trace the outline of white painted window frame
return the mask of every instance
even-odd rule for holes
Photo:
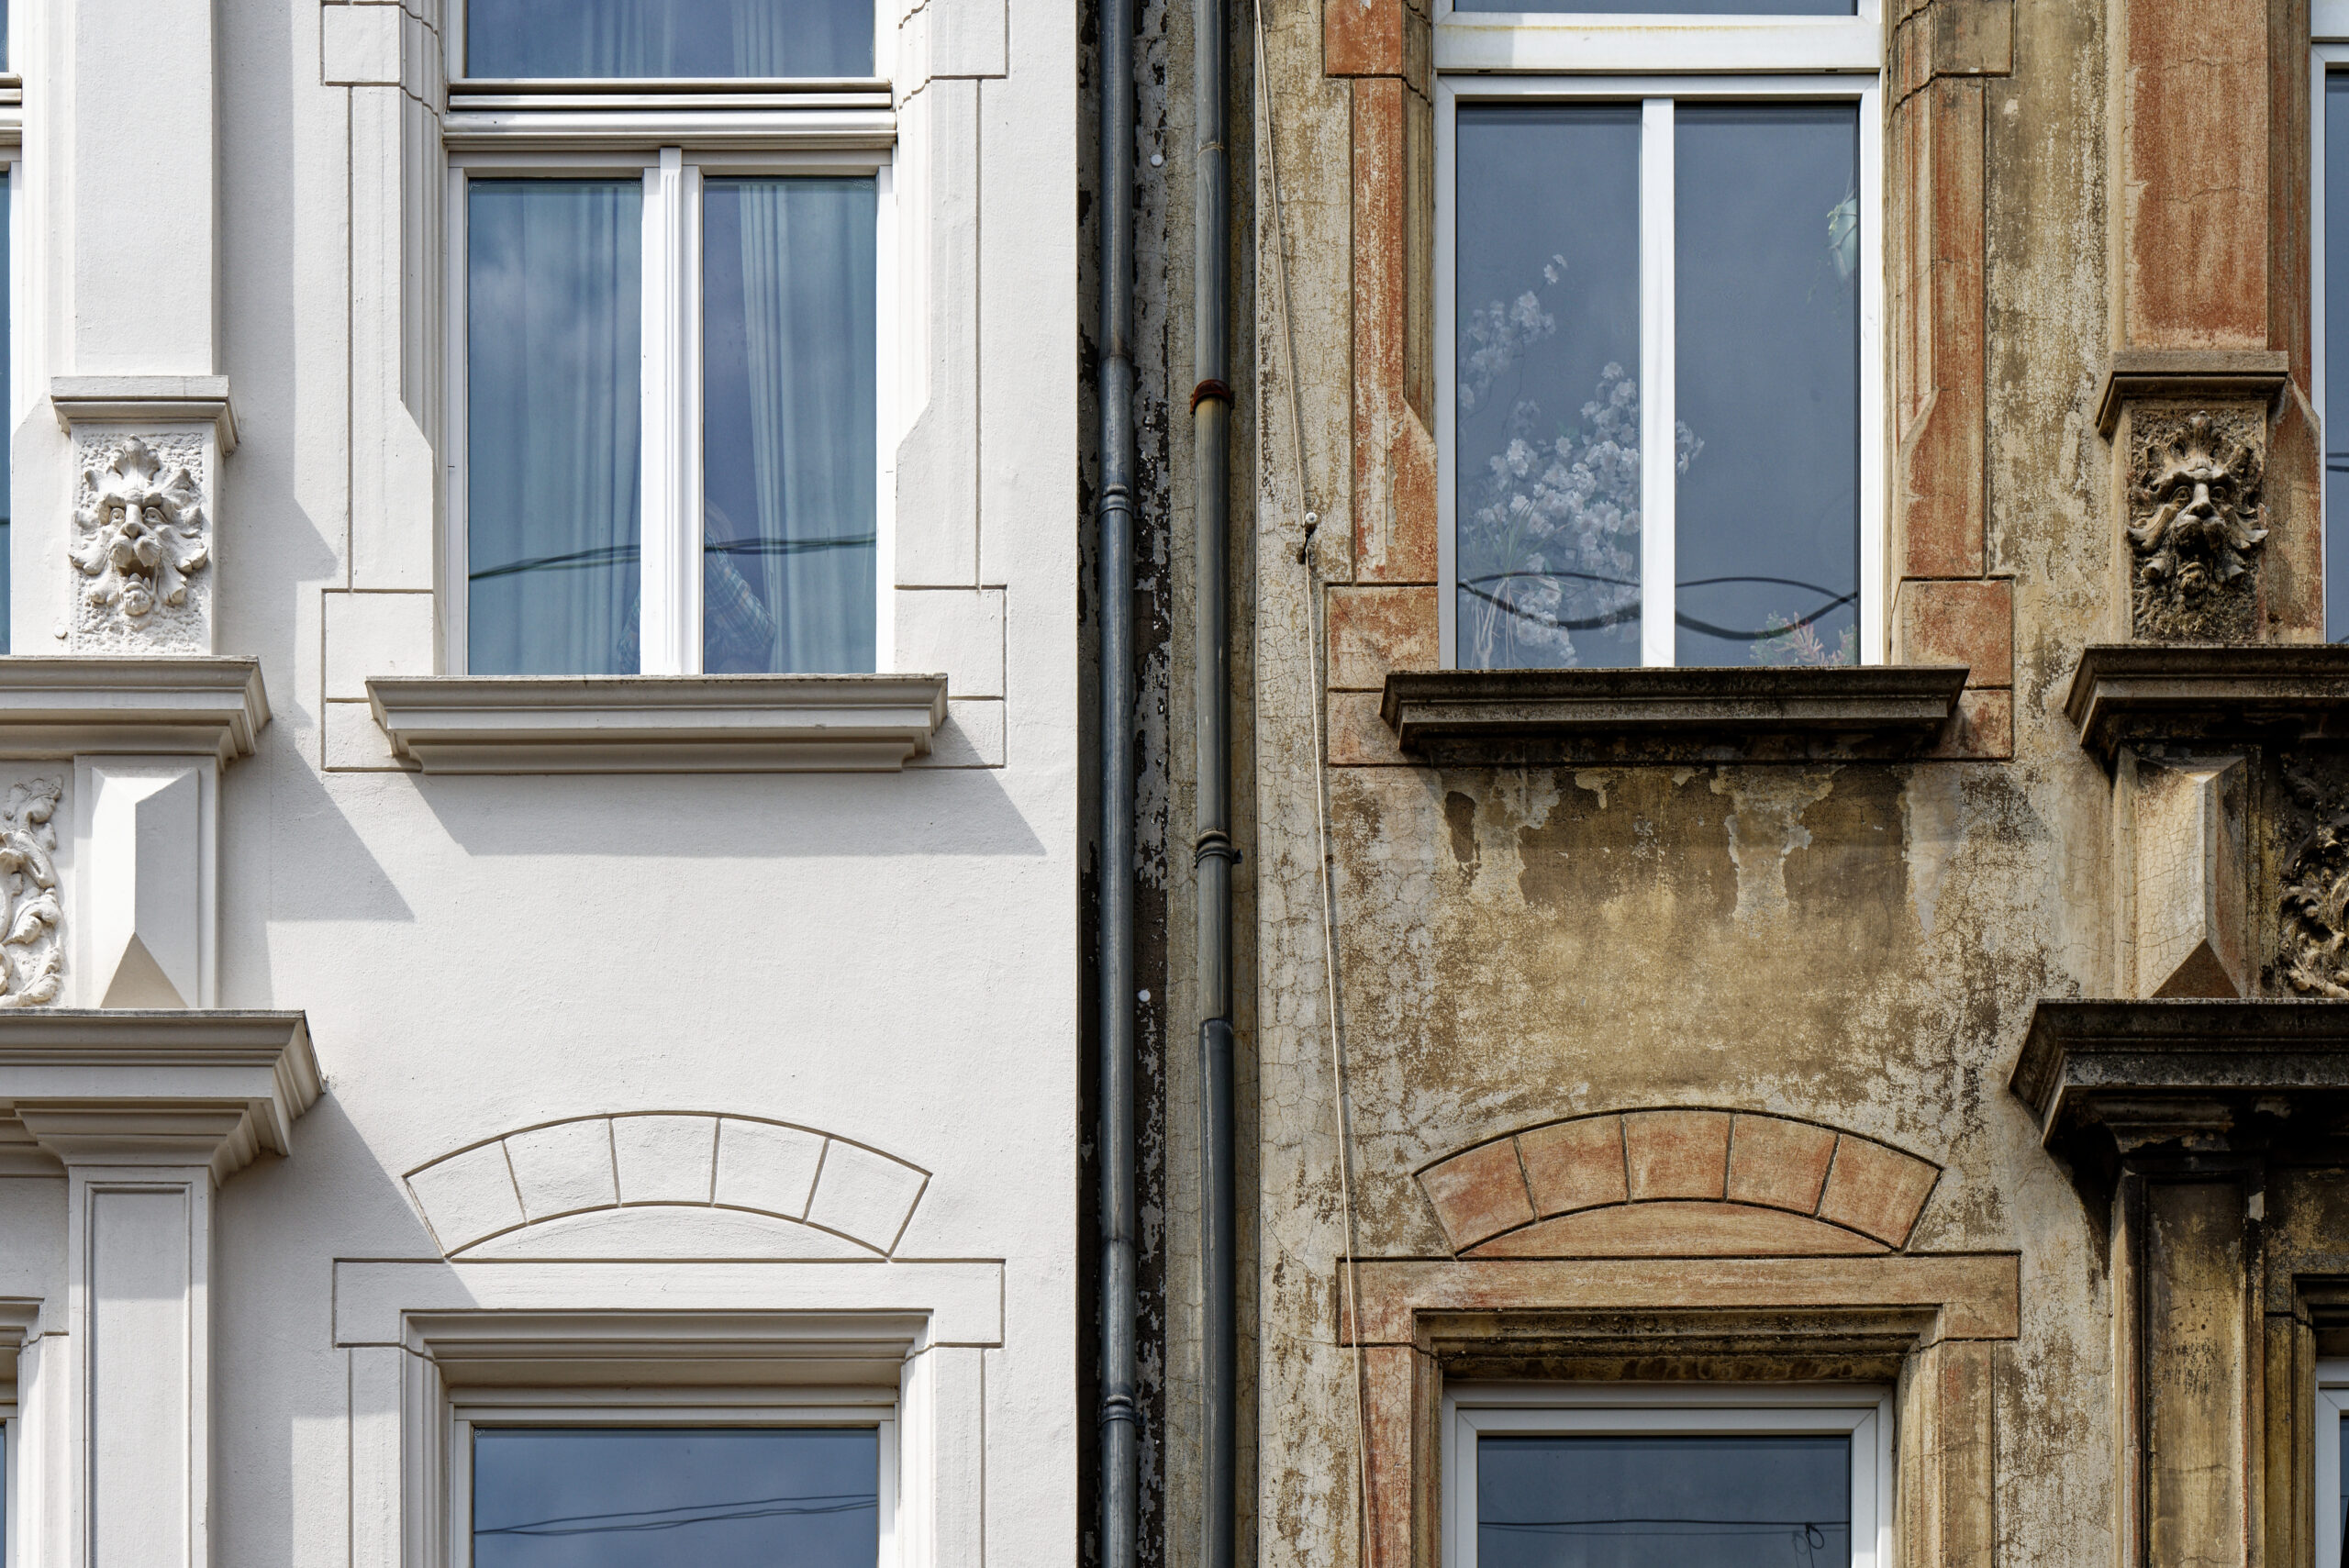
[[[896,1400],[886,1391],[866,1389],[722,1391],[707,1389],[581,1390],[533,1388],[496,1390],[454,1390],[448,1399],[448,1562],[451,1568],[473,1568],[472,1465],[473,1433],[480,1428],[872,1428],[878,1432],[878,1539],[875,1568],[899,1568],[896,1525],[898,1473]]]
[[[1852,1443],[1852,1568],[1894,1568],[1894,1421],[1890,1391],[1869,1385],[1463,1384],[1447,1386],[1442,1401],[1442,1568],[1477,1568],[1477,1439],[1483,1435],[1683,1435],[1849,1434]]]
[[[468,438],[468,184],[473,178],[641,178],[644,184],[643,226],[639,673],[687,676],[703,673],[701,195],[704,175],[871,177],[876,181],[875,308],[875,671],[890,670],[895,651],[894,533],[897,273],[893,150],[783,146],[764,150],[698,149],[683,137],[636,149],[478,149],[450,151],[446,218],[444,457],[447,475],[442,594],[443,669],[453,675],[469,673]]]
[[[467,0],[444,0],[445,68],[452,88],[462,92],[466,82],[464,52]],[[887,60],[895,40],[895,8],[877,4],[873,6],[874,26],[874,54],[875,75],[870,80],[885,81],[887,74],[879,68]],[[748,82],[761,79],[742,78],[727,80]]]
[[[1456,195],[1457,112],[1460,103],[1611,102],[1642,106],[1640,232],[1642,239],[1642,664],[1653,667],[1675,663],[1674,307],[1673,108],[1679,102],[1800,100],[1857,104],[1861,244],[1859,449],[1859,653],[1863,664],[1881,663],[1887,655],[1885,489],[1880,0],[1861,0],[1857,17],[1619,17],[1454,11],[1449,0],[1439,0],[1434,29],[1436,177],[1435,254],[1440,641],[1442,667],[1457,668]]]
[[[2316,1373],[2313,1470],[2314,1568],[2343,1568],[2343,1544],[2338,1526],[2341,1511],[2341,1451],[2343,1418],[2349,1418],[2349,1360],[2319,1361]]]
[[[2330,423],[2327,341],[2328,304],[2325,273],[2327,76],[2331,70],[2349,71],[2349,0],[2311,0],[2310,103],[2310,272],[2311,283],[2311,393],[2319,418],[2321,464]],[[2320,528],[2319,583],[2324,582],[2323,558],[2332,519]],[[2320,484],[2320,516],[2323,485]]]

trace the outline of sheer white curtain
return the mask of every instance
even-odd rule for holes
[[[636,181],[505,180],[474,182],[469,189],[468,660],[474,673],[615,673],[638,670],[641,184]]]
[[[563,78],[861,77],[872,74],[874,19],[870,0],[468,0],[466,74],[484,78]]]
[[[875,182],[860,178],[709,181],[705,186],[705,664],[710,671],[854,672],[875,667]]]

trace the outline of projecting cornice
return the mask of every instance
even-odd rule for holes
[[[2135,740],[2242,740],[2269,737],[2294,740],[2349,730],[2349,646],[2305,643],[2228,644],[2132,642],[2084,648],[2065,700],[2065,713],[2086,748],[2109,760],[2120,747]]]
[[[223,763],[252,754],[271,715],[258,659],[203,656],[0,656],[0,758],[23,759],[99,753],[212,756]]]
[[[38,1144],[66,1163],[159,1163],[210,1166],[216,1178],[226,1178],[262,1152],[289,1153],[292,1124],[318,1098],[320,1077],[302,1012],[25,1009],[0,1012],[0,1108],[13,1113]]]
[[[946,711],[947,678],[942,674],[791,674],[560,677],[453,676],[376,677],[366,683],[374,716],[399,758],[429,773],[555,773],[898,771],[912,757],[927,754]]]

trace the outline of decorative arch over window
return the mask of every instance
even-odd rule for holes
[[[1881,1253],[1903,1249],[1942,1170],[1932,1162],[1857,1134],[1792,1118],[1744,1111],[1675,1107],[1601,1113],[1542,1124],[1448,1155],[1417,1173],[1457,1257],[1765,1256]]]
[[[930,1173],[900,1159],[821,1131],[763,1118],[711,1113],[642,1112],[584,1117],[518,1129],[453,1151],[407,1173],[406,1183],[446,1257],[736,1257],[875,1258],[892,1253],[926,1187]]]

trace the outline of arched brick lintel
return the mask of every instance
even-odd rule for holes
[[[1456,1256],[1809,1254],[1867,1252],[1904,1247],[1942,1171],[1937,1164],[1854,1132],[1766,1113],[1706,1108],[1667,1107],[1605,1112],[1542,1124],[1446,1155],[1417,1173]]]

